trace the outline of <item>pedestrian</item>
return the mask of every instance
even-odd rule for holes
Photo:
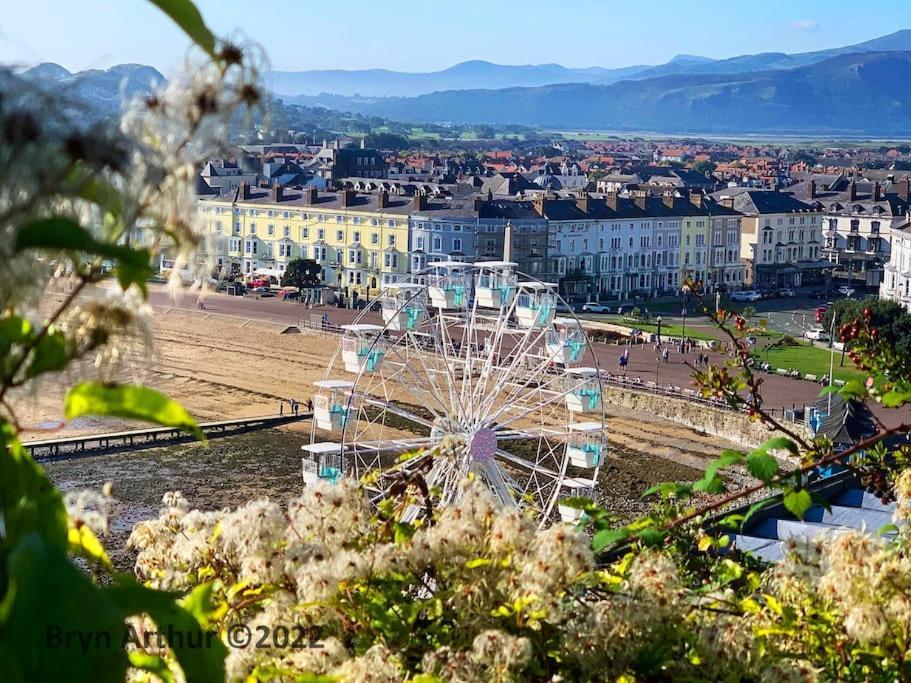
[[[669,362],[669,352],[666,348],[663,353],[663,359],[666,364]]]
[[[280,416],[283,415],[284,403],[283,401],[280,401],[280,413],[279,411]]]
[[[291,412],[296,415],[298,411],[298,405],[295,399],[292,398],[290,404],[291,402]]]
[[[312,397],[308,399],[307,406],[308,412],[312,413],[313,409],[313,402]]]

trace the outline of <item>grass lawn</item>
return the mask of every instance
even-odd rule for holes
[[[828,374],[830,365],[830,350],[809,345],[802,343],[798,346],[785,346],[772,349],[768,351],[761,351],[764,344],[760,338],[755,354],[762,360],[768,361],[773,367],[786,369],[795,368],[806,374],[812,374],[818,377]],[[844,368],[840,366],[841,352],[835,351],[834,378],[842,380],[848,380],[864,377],[863,373],[856,369],[850,359],[846,355]]]
[[[627,327],[640,329],[646,332],[657,333],[657,324],[652,322],[648,323],[615,315],[603,315],[580,313],[579,318],[619,325]],[[686,330],[686,336],[692,339],[701,340],[708,340],[721,338],[719,334],[713,335],[687,325]],[[683,337],[683,326],[678,324],[662,323],[661,328],[662,336]]]

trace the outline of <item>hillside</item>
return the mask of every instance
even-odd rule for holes
[[[679,55],[664,64],[653,66],[635,65],[618,68],[567,68],[558,64],[522,65],[502,65],[479,60],[464,62],[440,71],[430,72],[402,72],[383,69],[275,71],[266,74],[266,84],[275,94],[286,97],[328,95],[375,97],[409,97],[449,90],[500,89],[514,87],[531,87],[567,83],[588,83],[606,85],[628,79],[638,80],[669,75],[698,74],[732,74],[794,68],[811,65],[840,55],[902,50],[911,50],[911,30],[902,30],[891,34],[852,45],[805,53],[763,53],[742,55],[724,59],[715,59],[692,55]]]
[[[608,85],[564,84],[539,87],[439,92],[412,98],[296,98],[300,102],[406,121],[445,121],[459,123],[519,124],[532,126],[654,131],[679,133],[718,132],[771,132],[885,134],[906,134],[911,128],[911,91],[897,86],[911,79],[911,51],[840,55],[808,66],[793,69],[718,75],[674,75]]]
[[[501,65],[474,59],[437,72],[410,73],[378,69],[356,71],[336,70],[323,70],[292,72],[286,71],[268,72],[265,85],[280,96],[315,95],[325,93],[368,96],[411,96],[444,90],[487,89],[521,86],[532,87],[555,83],[594,82],[606,82],[628,77],[647,67],[639,66],[611,69],[595,67],[583,69],[570,69],[557,64],[529,65]]]
[[[162,74],[152,67],[138,64],[120,64],[105,70],[87,70],[73,74],[57,64],[49,63],[42,63],[22,73],[21,77],[43,89],[66,93],[74,102],[87,103],[94,112],[102,115],[120,111],[123,100],[151,93],[154,85],[163,83],[165,79]]]

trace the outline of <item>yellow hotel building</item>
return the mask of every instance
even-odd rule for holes
[[[198,209],[205,234],[207,254],[222,272],[234,272],[249,280],[258,275],[280,278],[288,263],[297,258],[311,259],[322,265],[323,282],[344,297],[370,298],[408,271],[409,235],[409,215],[425,198],[390,197],[384,193],[373,195],[356,195],[352,191],[318,192],[314,187],[294,192],[281,188],[256,188],[241,184],[231,195],[199,199]]]

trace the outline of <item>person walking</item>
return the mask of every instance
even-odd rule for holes
[[[280,409],[279,414],[280,416],[283,415],[284,406],[284,402],[282,401],[280,401]]]
[[[662,356],[665,363],[669,363],[669,353],[668,349],[664,349],[663,354]]]
[[[313,397],[309,398],[307,402],[307,406],[308,412],[312,413],[313,409],[313,402],[312,398]]]

